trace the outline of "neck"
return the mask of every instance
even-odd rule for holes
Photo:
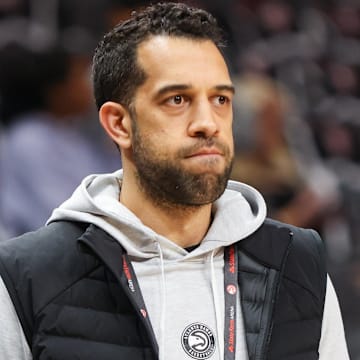
[[[200,243],[207,232],[211,222],[211,204],[196,206],[183,206],[185,205],[171,206],[167,205],[162,206],[153,201],[134,185],[134,182],[126,181],[125,175],[121,185],[120,202],[136,215],[144,224],[156,232],[184,248],[196,245]]]

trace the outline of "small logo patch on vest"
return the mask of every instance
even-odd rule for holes
[[[205,325],[201,323],[193,323],[186,327],[182,334],[181,338],[182,346],[184,350],[191,358],[196,359],[206,359],[210,358],[213,354],[215,350],[215,340],[213,332]]]

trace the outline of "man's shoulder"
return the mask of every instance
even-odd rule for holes
[[[23,248],[24,247],[32,247],[37,245],[41,245],[46,246],[47,243],[52,244],[63,239],[66,240],[70,240],[79,237],[87,228],[88,224],[80,222],[62,221],[58,221],[42,227],[34,231],[28,232],[16,237],[0,242],[0,250],[5,249],[17,247]]]
[[[303,245],[307,245],[308,244],[313,246],[323,248],[323,241],[317,231],[313,229],[300,227],[287,223],[284,223],[280,221],[269,218],[266,218],[264,222],[261,230],[265,232],[268,231],[279,231],[283,230],[288,231],[292,239],[293,246],[298,244]]]
[[[324,296],[326,283],[326,255],[324,243],[319,234],[314,229],[303,228],[273,220],[268,219],[264,225],[277,228],[286,228],[290,235],[290,242],[287,250],[286,273],[288,280],[302,283],[306,288],[311,289],[313,293],[318,293],[320,290],[321,296]]]
[[[78,241],[89,226],[85,223],[61,221],[52,223],[33,232],[27,233],[19,237],[7,240],[0,244],[0,275],[12,300],[29,343],[34,325],[34,316],[50,303],[52,299],[59,298],[71,286],[75,285],[98,267],[97,259],[84,251],[79,245]]]
[[[313,230],[309,228],[305,228],[297,226],[292,224],[279,221],[272,218],[267,217],[264,221],[263,225],[261,225],[265,227],[280,228],[284,228],[289,230],[290,232],[298,234],[299,233],[307,233],[315,230]]]
[[[311,228],[304,228],[289,224],[285,224],[271,219],[272,223],[281,224],[287,228],[290,232],[292,236],[292,247],[298,247],[302,248],[306,252],[312,253],[316,252],[318,255],[323,256],[325,251],[324,241],[316,230]]]
[[[68,221],[57,221],[49,224],[38,229],[34,231],[25,233],[15,238],[8,240],[9,241],[41,241],[50,237],[55,239],[58,238],[70,236],[80,236],[87,228],[88,224],[82,222]]]
[[[61,221],[54,222],[35,231],[26,233],[18,237],[10,239],[0,242],[0,263],[6,266],[23,264],[27,267],[40,268],[44,268],[52,263],[54,267],[58,261],[65,257],[69,259],[69,263],[72,258],[78,258],[78,249],[77,240],[86,230],[88,224],[78,222]]]
[[[296,261],[306,261],[312,258],[316,263],[320,262],[323,263],[324,259],[324,244],[315,230],[302,228],[275,220],[267,218],[258,230],[239,242],[239,248],[242,249],[256,257],[262,263],[271,265],[272,268],[280,269],[284,258],[291,259],[296,258]]]

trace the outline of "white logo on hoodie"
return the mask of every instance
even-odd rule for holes
[[[213,333],[207,326],[201,323],[193,323],[186,327],[182,334],[181,340],[184,351],[191,357],[195,359],[206,359],[210,358],[213,354],[215,350],[215,341]]]

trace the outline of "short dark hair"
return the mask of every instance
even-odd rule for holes
[[[149,6],[142,11],[133,13],[130,18],[120,23],[112,30],[106,34],[95,50],[93,61],[93,82],[95,99],[98,109],[107,101],[115,101],[129,107],[137,89],[146,79],[146,74],[137,63],[137,49],[140,43],[155,35],[163,35],[202,40],[211,40],[220,50],[224,45],[224,39],[222,30],[213,16],[204,10],[190,7],[185,3],[159,3]]]

